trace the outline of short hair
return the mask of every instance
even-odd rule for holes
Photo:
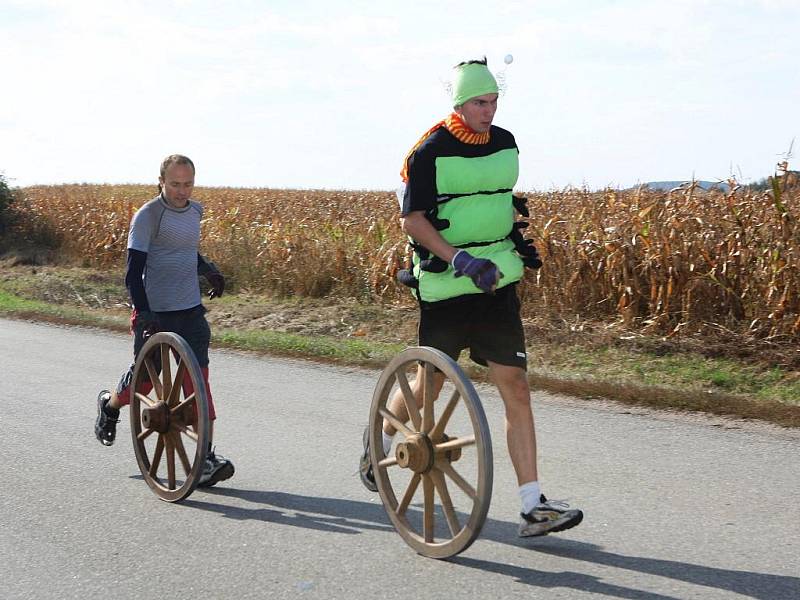
[[[195,174],[195,166],[191,159],[184,155],[176,154],[167,156],[162,162],[160,169],[160,177],[163,179],[168,168],[173,165],[189,165]]]

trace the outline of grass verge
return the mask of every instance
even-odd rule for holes
[[[214,332],[214,344],[218,346],[252,351],[276,353],[287,356],[310,358],[344,364],[381,368],[396,354],[403,349],[404,345],[373,342],[351,339],[344,339],[320,336],[307,336],[281,332],[222,329]]]

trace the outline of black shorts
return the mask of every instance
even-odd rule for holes
[[[469,347],[471,360],[483,366],[489,361],[503,365],[527,368],[524,333],[520,316],[520,303],[516,293],[516,286],[512,284],[497,290],[495,295],[475,294],[441,305],[435,304],[422,307],[419,326],[419,345],[435,347],[457,361],[462,350]]]

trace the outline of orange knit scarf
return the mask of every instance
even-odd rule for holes
[[[448,117],[432,126],[428,131],[426,131],[407,154],[404,160],[400,174],[403,182],[407,182],[408,178],[408,161],[411,156],[422,144],[428,138],[439,128],[444,127],[455,137],[461,142],[469,144],[484,144],[488,143],[490,139],[490,135],[489,131],[481,133],[476,132],[469,128],[458,113],[453,112]]]

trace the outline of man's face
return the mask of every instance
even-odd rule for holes
[[[462,117],[467,126],[476,132],[481,133],[489,131],[491,125],[497,108],[498,93],[491,93],[469,99],[460,107],[455,109]]]
[[[159,178],[165,198],[170,205],[180,208],[186,206],[193,190],[194,184],[194,172],[191,166],[187,164],[171,164],[166,170],[164,177]]]

